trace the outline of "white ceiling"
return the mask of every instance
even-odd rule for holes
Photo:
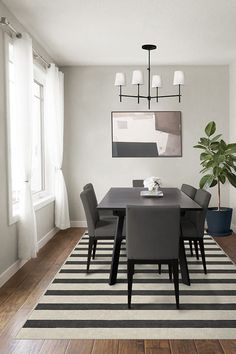
[[[158,51],[153,52],[152,59],[152,64],[227,64],[236,59],[236,0],[3,0],[6,6],[44,47],[59,65],[121,65],[146,64],[146,53],[140,49],[142,44],[149,43],[158,45]]]

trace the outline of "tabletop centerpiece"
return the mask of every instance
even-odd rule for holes
[[[159,192],[159,188],[161,184],[160,178],[158,177],[153,176],[146,178],[143,183],[144,187],[148,189],[147,191],[141,191],[141,196],[163,196],[163,194],[160,190]]]

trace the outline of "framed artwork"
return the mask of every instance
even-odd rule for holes
[[[182,157],[182,136],[181,115],[181,111],[132,111],[122,112],[115,111],[111,113],[112,125],[112,157]]]

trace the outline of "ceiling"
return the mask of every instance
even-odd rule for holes
[[[158,51],[153,52],[152,59],[152,64],[228,64],[236,59],[236,0],[2,0],[9,9],[27,29],[43,46],[59,65],[131,65],[146,64],[146,52],[141,50],[142,44],[149,43],[158,45]]]

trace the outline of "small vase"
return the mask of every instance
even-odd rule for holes
[[[155,187],[151,189],[148,189],[150,195],[151,194],[156,195],[156,194],[158,191],[158,187]]]

